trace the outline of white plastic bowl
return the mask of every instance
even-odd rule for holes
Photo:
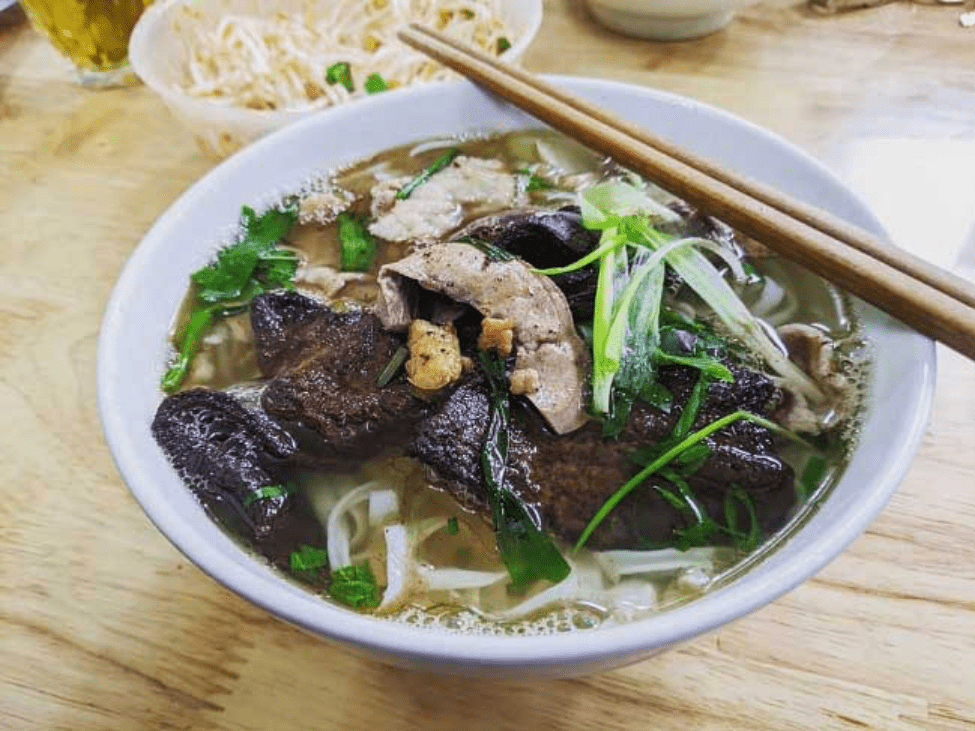
[[[313,173],[409,142],[440,135],[477,133],[537,126],[533,119],[466,83],[460,82],[393,91],[350,106],[331,109],[273,134],[221,164],[181,196],[153,227],[125,266],[105,314],[98,351],[99,406],[106,436],[124,479],[153,522],[186,555],[211,576],[280,617],[319,635],[362,648],[381,659],[407,666],[469,674],[552,676],[603,670],[637,661],[754,611],[813,575],[857,537],[883,508],[909,466],[927,423],[934,382],[934,344],[867,305],[857,305],[876,356],[861,440],[841,481],[810,519],[777,550],[734,581],[689,604],[626,625],[559,636],[495,637],[445,634],[357,614],[323,600],[288,581],[235,544],[211,520],[177,476],[150,435],[150,423],[162,396],[158,385],[166,356],[166,336],[191,272],[206,262],[217,243],[237,221],[241,206],[293,188]],[[827,209],[879,235],[883,229],[865,206],[818,162],[773,134],[709,106],[644,88],[603,81],[553,77],[552,81],[721,163]]]
[[[314,113],[300,110],[255,110],[220,104],[205,98],[193,97],[181,91],[179,86],[186,63],[186,46],[173,25],[184,6],[191,5],[194,11],[212,19],[230,13],[262,16],[271,13],[295,11],[307,5],[307,0],[164,0],[148,6],[130,35],[129,60],[133,69],[146,85],[159,95],[170,110],[192,133],[203,150],[218,159],[225,157],[266,134]],[[513,63],[519,61],[540,29],[543,13],[542,0],[501,0],[499,7],[506,25],[513,29],[511,47],[501,55],[503,59]],[[326,7],[331,0],[316,0]],[[358,99],[346,103],[356,104]]]

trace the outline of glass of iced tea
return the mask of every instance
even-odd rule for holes
[[[137,79],[128,67],[127,58],[129,37],[136,22],[150,0],[21,0],[33,25],[48,37],[52,44],[75,64],[82,83],[89,86],[116,86],[132,83]]]

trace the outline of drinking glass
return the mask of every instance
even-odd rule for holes
[[[126,85],[137,80],[127,64],[128,43],[131,31],[146,6],[152,0],[20,0],[36,29],[46,35],[54,46],[73,62],[83,85],[100,87]]]

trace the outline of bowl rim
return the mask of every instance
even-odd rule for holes
[[[138,20],[130,33],[128,59],[134,72],[147,86],[166,100],[180,107],[198,110],[200,114],[215,115],[245,115],[251,120],[270,123],[303,117],[337,107],[343,107],[369,99],[369,95],[354,97],[341,103],[314,109],[295,109],[259,110],[233,105],[219,104],[208,98],[189,95],[181,87],[168,83],[150,66],[141,62],[151,54],[150,32],[157,23],[163,22],[172,7],[192,2],[192,0],[164,0],[148,5]],[[517,61],[522,57],[537,35],[543,20],[543,0],[517,0],[517,4],[528,5],[529,21],[522,36],[498,57]],[[435,81],[422,83],[417,85],[448,83]],[[406,88],[414,88],[412,83]]]
[[[248,556],[247,569],[211,549],[203,537],[185,525],[176,510],[153,489],[153,477],[142,469],[133,436],[113,404],[118,398],[110,364],[118,347],[116,340],[125,316],[124,303],[139,298],[137,274],[151,247],[160,245],[185,211],[216,182],[253,160],[337,115],[361,113],[359,109],[342,104],[317,113],[265,137],[214,167],[185,191],[154,224],[124,266],[107,305],[99,337],[97,371],[99,412],[106,438],[121,475],[150,520],[172,544],[211,577],[284,620],[316,634],[386,656],[394,656],[445,669],[514,667],[565,667],[646,655],[712,630],[765,606],[819,571],[853,541],[882,510],[908,470],[924,434],[932,406],[935,375],[935,343],[919,334],[911,334],[921,364],[920,383],[912,402],[902,405],[908,425],[902,447],[878,468],[873,489],[826,529],[807,540],[803,550],[774,572],[753,571],[695,601],[645,619],[588,632],[535,636],[484,636],[427,631],[357,613],[335,606],[308,592],[306,601],[272,590],[283,577],[270,580],[251,570],[261,562]],[[596,95],[607,90],[651,98],[743,128],[786,150],[831,183],[843,189],[881,233],[884,229],[869,209],[839,178],[814,157],[772,132],[728,112],[684,97],[631,84],[582,77],[549,75],[545,79],[576,92]],[[468,94],[473,87],[464,80],[406,88],[362,101],[378,107],[402,95],[414,96],[413,104],[421,104],[426,96]]]

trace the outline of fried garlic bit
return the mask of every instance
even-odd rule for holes
[[[515,323],[510,319],[502,319],[486,317],[482,321],[482,330],[478,340],[478,348],[485,351],[495,350],[502,356],[507,357],[513,351],[514,331]]]
[[[451,324],[439,325],[420,319],[415,319],[410,324],[408,336],[408,346],[410,357],[405,366],[409,382],[416,388],[422,391],[436,391],[458,380],[463,372],[463,365],[458,338],[455,329]]]

